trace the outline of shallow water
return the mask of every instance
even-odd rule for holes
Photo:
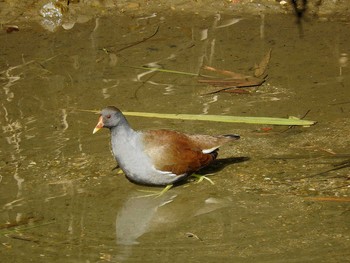
[[[0,159],[0,232],[2,261],[25,262],[115,262],[196,261],[215,262],[233,260],[237,262],[335,262],[350,260],[349,201],[349,167],[321,175],[305,178],[332,168],[335,164],[349,159],[350,74],[347,60],[350,50],[349,44],[349,22],[325,22],[313,20],[303,23],[303,38],[292,17],[276,15],[255,16],[211,15],[206,16],[166,13],[147,17],[101,17],[65,30],[49,33],[35,23],[21,24],[20,31],[9,34],[1,32],[0,88],[1,98],[0,117],[2,125]],[[98,116],[85,110],[98,110],[107,105],[115,105],[124,111],[285,117],[290,115],[301,117],[310,109],[306,119],[318,121],[317,125],[307,128],[274,128],[266,133],[260,129],[265,126],[241,124],[216,124],[130,117],[130,121],[135,129],[169,128],[190,133],[225,134],[234,132],[242,136],[241,140],[220,150],[219,161],[204,171],[216,184],[190,182],[172,189],[160,198],[140,198],[140,190],[150,188],[133,185],[113,169],[115,163],[109,149],[109,133],[105,131],[92,135]],[[134,68],[144,65],[158,65],[167,69],[198,73],[203,64],[248,74],[271,47],[272,55],[269,65],[267,82],[249,94],[222,94],[202,95],[217,89],[197,82],[197,77],[161,72],[144,74],[146,70]],[[154,37],[137,43],[155,33]]]

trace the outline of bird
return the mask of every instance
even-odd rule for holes
[[[102,128],[109,128],[111,136],[111,144],[112,152],[119,166],[129,181],[140,185],[161,186],[167,186],[169,189],[174,184],[184,180],[190,175],[212,163],[217,158],[219,147],[229,142],[237,140],[241,137],[236,134],[221,135],[217,136],[181,133],[177,131],[164,129],[137,131],[132,128],[123,113],[116,106],[108,106],[101,111],[98,122],[93,131],[93,135]]]

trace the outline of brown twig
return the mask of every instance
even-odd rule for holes
[[[299,119],[304,119],[309,113],[311,110],[312,109],[307,110],[306,113]],[[280,132],[283,133],[289,130],[290,129],[294,128],[296,126],[289,126],[288,128]]]
[[[345,202],[350,202],[350,198],[340,197],[307,197],[304,199],[312,201],[328,201]]]
[[[159,31],[159,27],[158,25],[154,33],[151,35],[142,39],[143,40],[137,41],[126,46],[117,50],[117,52],[120,52],[126,49],[130,48],[146,41],[150,39],[155,36],[158,32]]]

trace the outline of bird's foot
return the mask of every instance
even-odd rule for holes
[[[190,175],[192,176],[196,178],[197,178],[197,182],[195,183],[199,183],[203,181],[204,179],[208,181],[213,185],[215,184],[211,179],[203,175],[194,174]]]
[[[165,188],[160,191],[144,190],[138,190],[138,191],[146,193],[149,193],[144,195],[138,196],[138,198],[148,197],[152,197],[157,198],[161,196],[167,192],[167,191],[173,187],[173,186],[174,185],[170,184],[165,187]]]
[[[119,175],[124,174],[123,170],[121,169],[119,165],[118,165],[111,170],[114,171],[116,170],[116,173]]]

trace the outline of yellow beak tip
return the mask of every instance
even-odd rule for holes
[[[93,135],[94,134],[100,130],[102,128],[95,127],[93,131]]]

